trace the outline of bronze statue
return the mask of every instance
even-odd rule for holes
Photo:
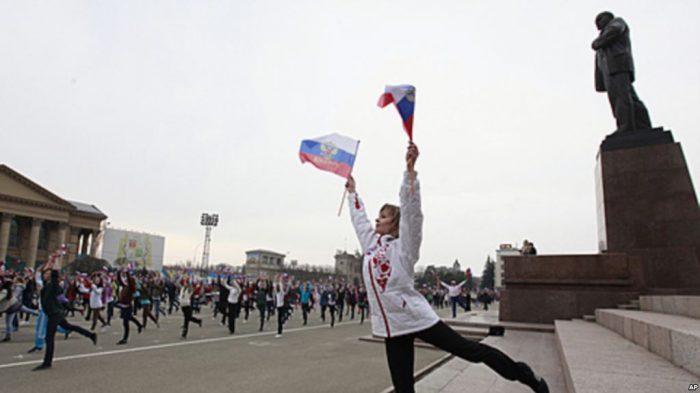
[[[595,22],[601,34],[592,42],[592,47],[596,52],[595,82],[596,92],[607,92],[612,111],[617,123],[617,132],[621,132],[651,128],[651,123],[647,109],[639,99],[632,85],[635,79],[631,48],[629,28],[623,19],[616,17],[610,12],[605,11],[597,15]]]

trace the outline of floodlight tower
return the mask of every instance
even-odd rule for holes
[[[204,270],[208,269],[211,238],[211,232],[212,228],[217,226],[219,217],[218,214],[211,214],[203,213],[201,217],[201,225],[205,227],[205,236],[201,266]]]

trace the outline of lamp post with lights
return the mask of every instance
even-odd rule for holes
[[[205,236],[203,249],[203,253],[201,265],[201,269],[207,270],[209,266],[209,258],[211,238],[211,232],[212,228],[217,226],[219,218],[218,214],[212,214],[202,213],[200,224],[205,227]]]

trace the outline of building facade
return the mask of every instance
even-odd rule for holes
[[[503,283],[504,275],[504,267],[503,256],[516,256],[521,254],[521,250],[514,245],[508,243],[504,243],[499,245],[499,247],[496,251],[496,256],[494,278],[494,285],[496,290],[500,290],[505,287]]]
[[[256,276],[264,274],[271,278],[276,274],[283,272],[284,264],[285,254],[278,253],[270,250],[257,249],[255,250],[246,251],[245,274],[249,276]]]
[[[67,261],[73,261],[79,255],[84,254],[95,255],[100,243],[102,223],[108,217],[93,205],[63,199],[7,166],[0,163],[0,261],[6,261],[10,267],[19,262],[19,266],[34,267],[46,261],[49,255],[62,244],[67,244]]]
[[[351,283],[357,285],[362,282],[362,255],[357,253],[355,254],[350,254],[345,251],[338,251],[335,256],[335,270],[336,276],[344,278],[347,283]]]

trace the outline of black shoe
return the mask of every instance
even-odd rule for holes
[[[45,364],[42,363],[41,365],[37,366],[36,367],[31,370],[33,371],[39,371],[49,369],[53,366]]]
[[[534,373],[530,366],[523,362],[516,362],[517,366],[521,369],[525,377],[525,378],[520,381],[529,386],[534,392],[539,393],[549,393],[549,390],[545,380]]]
[[[42,349],[35,346],[33,347],[29,350],[28,349],[27,353],[33,353],[39,351],[43,350]]]
[[[1,342],[9,342],[11,339],[11,337],[7,336],[0,341]]]
[[[119,341],[115,344],[118,345],[122,345],[127,344],[127,340],[125,339],[123,339]]]
[[[92,335],[90,337],[91,340],[96,347],[97,344],[97,339],[98,337],[96,333],[92,333]]]
[[[197,323],[200,328],[202,327],[203,321],[201,320],[200,319]]]
[[[67,340],[69,338],[70,332],[71,331],[66,331],[64,335],[64,340]]]
[[[138,325],[137,330],[138,334],[141,334],[144,328],[143,325]]]

